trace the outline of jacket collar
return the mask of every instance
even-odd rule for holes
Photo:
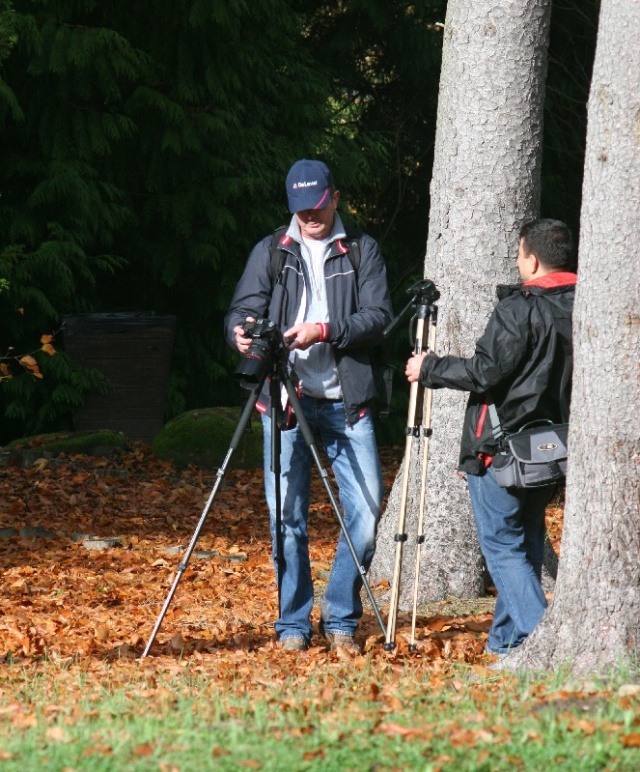
[[[496,289],[498,300],[502,300],[510,295],[518,293],[526,294],[524,293],[542,294],[546,291],[551,290],[564,290],[575,286],[577,281],[577,274],[570,272],[562,272],[558,271],[547,275],[538,279],[527,282],[507,285],[498,285]]]
[[[562,286],[575,285],[577,281],[577,274],[572,272],[556,271],[524,283],[520,286],[527,287],[539,287],[547,289],[550,289]]]
[[[337,212],[334,214],[334,221],[332,230],[329,237],[329,243],[331,247],[331,255],[343,253],[349,250],[341,243],[346,237],[346,232],[342,221]],[[284,246],[288,246],[293,241],[300,245],[302,242],[302,238],[297,220],[294,214],[285,235],[281,238],[280,243]]]

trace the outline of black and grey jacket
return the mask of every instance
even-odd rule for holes
[[[507,433],[514,432],[532,420],[549,419],[554,422],[568,422],[572,372],[572,314],[575,291],[575,273],[548,274],[539,284],[535,281],[520,285],[501,285],[497,289],[499,301],[492,314],[485,331],[477,342],[474,356],[468,358],[427,356],[422,364],[420,382],[431,388],[449,388],[471,392],[467,405],[461,443],[459,470],[471,474],[480,474],[487,461],[497,451],[497,443],[492,434],[488,410],[489,400],[495,403],[503,430]]]
[[[365,233],[360,236],[360,261],[357,274],[348,255],[348,246],[345,230],[337,214],[331,236],[330,252],[325,264],[325,277],[330,318],[326,340],[334,350],[348,424],[356,423],[361,412],[376,395],[369,350],[382,339],[380,335],[393,316],[384,262],[377,242]],[[234,327],[245,322],[247,317],[267,318],[276,323],[283,332],[294,325],[309,282],[305,263],[301,256],[297,225],[294,221],[278,245],[287,255],[277,282],[272,284],[270,265],[271,236],[266,237],[255,246],[249,257],[243,274],[235,290],[225,321],[225,336],[228,343],[235,348]],[[268,389],[264,388],[260,401],[268,406]]]

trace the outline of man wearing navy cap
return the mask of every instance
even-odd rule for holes
[[[330,170],[322,161],[303,159],[293,164],[286,178],[286,190],[292,219],[275,247],[283,253],[283,265],[276,279],[272,275],[273,235],[267,236],[253,248],[224,322],[227,342],[244,355],[253,341],[243,333],[243,322],[265,317],[276,323],[289,343],[291,365],[300,379],[301,403],[308,426],[322,442],[338,483],[345,524],[361,565],[367,570],[373,556],[376,527],[381,507],[383,484],[369,403],[376,397],[370,351],[393,316],[383,257],[376,241],[365,233],[358,234],[359,262],[349,252],[355,249],[337,212],[340,193],[334,186]],[[284,563],[281,579],[281,615],[275,626],[282,649],[301,651],[309,647],[313,630],[310,619],[314,599],[309,557],[307,524],[312,456],[298,427],[282,432],[280,466]],[[340,646],[359,652],[355,636],[362,609],[361,599],[362,577],[341,533],[322,605],[321,628],[334,649]],[[271,425],[267,387],[255,407],[263,414],[265,486],[275,553],[275,484],[271,471]]]

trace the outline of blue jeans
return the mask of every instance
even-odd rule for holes
[[[337,482],[343,518],[360,564],[367,571],[373,557],[377,522],[380,514],[383,491],[382,475],[371,415],[367,412],[355,425],[347,426],[343,403],[315,399],[302,395],[301,400],[302,410],[311,431],[322,442]],[[312,633],[310,618],[314,598],[309,556],[307,524],[311,470],[316,464],[299,428],[281,432],[280,462],[282,535],[284,563],[281,580],[280,617],[274,625],[279,638],[302,637],[308,642]],[[354,634],[362,612],[361,597],[362,579],[344,536],[341,531],[322,606],[322,620],[326,632]],[[276,562],[275,481],[271,466],[271,418],[263,415],[265,472],[265,489],[270,516],[274,563],[277,577],[278,567]]]
[[[467,480],[481,549],[498,593],[493,621],[487,643],[487,652],[503,654],[520,645],[538,624],[547,605],[541,584],[545,531],[545,509],[553,493],[553,487],[523,490],[501,488],[496,482],[493,468],[489,467],[482,476],[468,475]]]

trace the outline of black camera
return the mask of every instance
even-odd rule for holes
[[[278,326],[273,322],[267,319],[259,319],[253,322],[246,321],[242,326],[245,336],[252,338],[252,342],[234,372],[235,376],[250,383],[258,383],[267,373],[273,363],[274,358],[286,351],[286,342]]]

